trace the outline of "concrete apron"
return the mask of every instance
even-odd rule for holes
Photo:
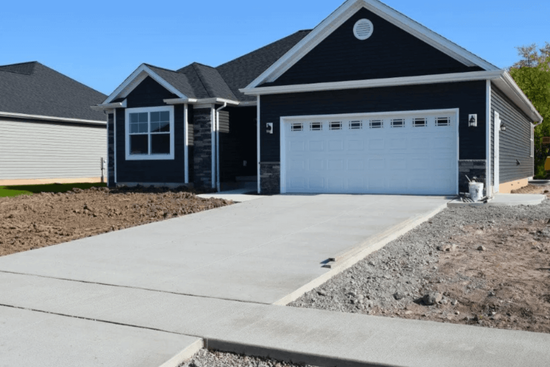
[[[275,306],[288,303],[445,208],[447,200],[443,198],[339,196],[296,197],[280,196],[260,200],[11,256],[0,257],[0,319],[14,308],[49,316],[69,331],[74,330],[75,317],[84,323],[105,323],[127,333],[121,340],[162,338],[159,334],[170,333],[172,343],[182,343],[176,356],[168,361],[155,347],[143,349],[138,341],[131,344],[144,355],[157,355],[156,361],[143,357],[147,366],[176,365],[187,358],[205,342],[207,347],[321,365],[398,365],[447,366],[484,365],[488,366],[525,365],[549,358],[547,348],[538,349],[541,342],[549,345],[546,335],[487,329]],[[12,361],[26,354],[28,361],[34,360],[33,345],[38,344],[54,329],[50,322],[36,321],[36,333],[23,333],[27,326],[23,324],[0,329],[0,354],[6,344]],[[107,349],[125,346],[110,339],[108,333],[84,334],[85,338],[103,349],[90,352],[106,357],[86,366],[120,365],[137,366],[136,358],[106,364],[112,353]],[[64,349],[51,345],[52,365],[69,366],[71,360],[58,356]],[[331,269],[322,268],[321,259],[332,259]],[[152,335],[132,335],[143,329]],[[22,347],[9,349],[9,340]],[[206,267],[216,275],[207,277]],[[48,361],[43,354],[39,360]]]

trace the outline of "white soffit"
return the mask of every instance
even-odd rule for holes
[[[250,89],[267,82],[273,82],[282,75],[344,23],[360,9],[365,8],[389,22],[418,38],[435,48],[467,66],[478,66],[487,71],[499,70],[497,67],[468,51],[399,12],[377,0],[348,0],[320,24],[307,36],[290,50],[244,89]]]

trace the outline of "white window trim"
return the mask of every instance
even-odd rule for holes
[[[130,108],[125,110],[125,155],[127,161],[163,160],[174,160],[175,154],[175,140],[174,117],[174,106],[164,106],[162,107]],[[169,111],[170,115],[170,154],[160,154],[138,155],[130,155],[130,119],[129,117],[130,113],[159,112],[163,111]],[[149,132],[147,136],[151,136]],[[150,118],[148,122],[150,123]]]

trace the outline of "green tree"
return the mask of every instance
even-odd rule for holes
[[[546,42],[545,47],[538,49],[536,44],[518,47],[518,53],[521,59],[510,68],[510,73],[516,82],[537,109],[544,119],[543,123],[535,128],[535,174],[537,178],[545,178],[548,174],[544,169],[544,165],[549,152],[549,146],[542,146],[542,137],[550,137],[550,43]]]

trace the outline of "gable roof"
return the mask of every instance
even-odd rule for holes
[[[254,97],[245,95],[239,90],[249,84],[284,55],[312,31],[310,30],[302,30],[234,60],[221,65],[217,68],[233,92],[239,99],[244,101],[255,100]]]
[[[247,96],[238,90],[244,87],[287,52],[311,31],[304,30],[295,33],[227,63],[223,64],[216,68],[197,63],[190,64],[176,71],[170,70],[147,64],[143,64],[139,67],[101,104],[105,106],[118,99],[124,98],[148,76],[152,78],[168,90],[182,99],[204,99],[219,98],[234,101],[256,101],[255,97]]]
[[[335,30],[362,8],[365,8],[437,49],[467,66],[476,66],[488,71],[499,70],[495,66],[475,55],[392,8],[377,0],[348,0],[303,39],[299,42],[287,53],[262,73],[244,88],[248,90],[274,81],[287,71],[331,34]]]
[[[89,106],[100,102],[105,99],[105,95],[37,62],[24,63],[0,66],[0,114],[13,117],[22,117],[52,120],[59,117],[61,121],[78,120],[103,122],[107,119],[102,112],[92,111]]]

